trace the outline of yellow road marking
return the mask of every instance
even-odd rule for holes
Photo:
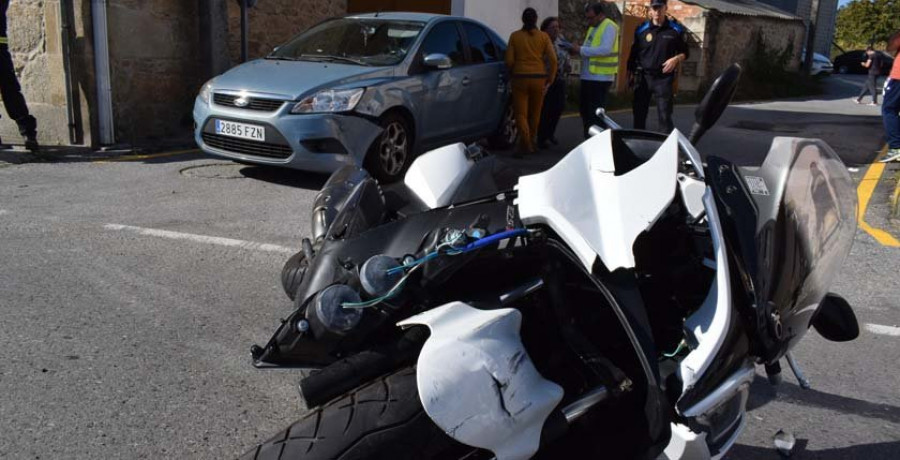
[[[179,150],[154,154],[134,155],[130,155],[107,159],[94,161],[93,163],[124,162],[127,161],[135,161],[173,156],[191,153],[199,153],[200,149],[186,149],[184,150]]]
[[[881,245],[892,247],[900,247],[900,242],[889,233],[881,229],[875,228],[868,224],[864,219],[867,208],[873,193],[884,171],[886,164],[877,162],[887,153],[887,146],[885,146],[876,158],[874,163],[870,165],[859,185],[857,190],[859,206],[858,215],[858,223],[860,227],[878,241]]]

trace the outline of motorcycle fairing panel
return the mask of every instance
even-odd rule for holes
[[[423,407],[431,419],[451,437],[468,445],[491,450],[498,460],[524,460],[534,455],[539,449],[541,432],[548,417],[564,396],[562,387],[542,377],[529,357],[520,337],[522,314],[515,309],[479,310],[461,302],[453,302],[433,309],[399,322],[398,326],[426,325],[432,331],[418,358],[417,384]]]
[[[545,172],[520,178],[518,205],[521,220],[527,224],[546,224],[559,234],[573,249],[589,271],[598,255],[610,272],[620,268],[634,268],[635,260],[632,248],[638,235],[652,226],[674,198],[677,185],[678,137],[674,135],[668,138],[653,156],[630,171],[626,171],[623,159],[614,158],[613,131],[607,130],[585,141],[553,167]]]
[[[819,304],[827,293],[828,285],[849,253],[856,228],[856,193],[847,169],[835,152],[820,139],[776,137],[761,167],[735,167],[721,158],[709,158],[710,186],[714,189],[718,207],[729,218],[724,220],[727,240],[739,261],[740,279],[742,313],[747,317],[754,343],[753,353],[766,363],[775,362],[800,340],[808,329]]]
[[[646,161],[630,168],[618,168],[612,153],[615,132],[607,131],[586,141],[552,169],[540,174],[520,178],[518,202],[522,222],[546,224],[560,234],[583,264],[591,269],[598,258],[607,267],[631,269],[635,265],[632,247],[638,235],[651,227],[676,196],[679,147],[686,139],[677,131],[670,135]],[[731,329],[733,323],[728,255],[711,189],[707,188],[702,197],[696,193],[682,197],[693,208],[703,208],[714,242],[716,275],[705,302],[684,324],[693,349],[681,364],[679,371],[686,393],[713,367],[717,352]],[[454,400],[456,413],[452,421],[459,423],[463,421],[476,432],[493,432],[493,423],[480,417],[483,405],[476,407],[457,403],[468,397],[463,385],[444,384],[446,370],[467,366],[458,351],[423,352],[417,374],[422,402],[429,414],[440,413],[435,422],[444,429],[457,424],[439,420],[446,412],[435,408]],[[706,416],[734,397],[735,393],[721,390],[717,400],[703,402],[704,411],[696,412],[695,416]],[[459,330],[437,315],[427,324],[434,330]],[[694,166],[699,177],[704,177],[694,154],[686,156]],[[509,348],[522,342],[516,333],[503,339],[511,342]],[[448,434],[461,442],[472,444],[448,430]],[[431,338],[425,344],[426,349],[436,350]],[[530,440],[536,451],[539,435]],[[738,415],[730,426],[743,422]],[[530,391],[540,393],[538,387],[526,387]],[[477,317],[479,311],[473,309],[469,314]],[[465,316],[467,311],[456,311],[458,315]],[[482,361],[495,360],[484,355]],[[455,355],[461,362],[448,358]],[[461,321],[455,315],[452,321]]]

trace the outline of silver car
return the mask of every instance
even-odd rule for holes
[[[453,142],[467,142],[487,138],[499,149],[510,146],[517,135],[509,101],[508,73],[503,62],[506,44],[495,32],[482,24],[466,18],[414,13],[384,13],[343,17],[322,22],[274,50],[270,55],[238,66],[204,84],[194,104],[195,140],[205,153],[247,163],[281,166],[310,171],[331,172],[345,164],[361,164],[383,182],[399,179],[417,153]]]

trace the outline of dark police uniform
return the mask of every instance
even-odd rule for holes
[[[673,102],[673,84],[676,71],[663,75],[662,70],[665,61],[679,54],[688,55],[688,48],[684,39],[685,27],[669,18],[662,25],[656,26],[649,20],[640,25],[636,30],[628,62],[628,70],[635,75],[635,92],[633,105],[634,129],[646,129],[646,122],[651,96],[656,97],[659,125],[659,129],[668,133],[675,128],[672,120]]]
[[[10,0],[0,0],[0,95],[3,99],[3,103],[9,116],[17,123],[20,133],[27,139],[26,147],[33,149],[37,147],[36,140],[36,120],[30,114],[21,90],[19,82],[16,76],[8,45],[7,30],[7,20],[6,15]]]

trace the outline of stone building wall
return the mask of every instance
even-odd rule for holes
[[[831,49],[834,36],[838,4],[838,0],[820,0],[814,49],[818,53],[830,58]]]
[[[145,141],[172,140],[179,138],[189,138],[192,124],[191,113],[193,101],[202,82],[199,66],[199,40],[197,2],[180,0],[110,0],[108,10],[109,51],[116,143],[133,144]]]
[[[7,33],[9,40],[9,48],[20,83],[31,113],[38,119],[39,141],[44,144],[55,145],[68,143],[68,129],[66,96],[59,22],[59,0],[20,0],[11,3],[8,10]],[[5,143],[21,144],[22,140],[16,125],[8,116],[4,106],[0,123],[0,135]]]
[[[720,14],[716,13],[709,18],[714,28],[711,45],[713,48],[706,69],[707,75],[716,76],[733,62],[744,62],[754,50],[757,35],[761,35],[768,49],[780,51],[791,46],[793,56],[788,66],[789,70],[796,71],[799,67],[799,58],[803,43],[805,28],[801,21],[792,21],[763,17],[752,17]]]
[[[265,56],[276,46],[327,18],[347,15],[347,0],[263,0],[249,10],[249,21],[248,58],[252,59]],[[240,8],[236,1],[228,1],[228,33],[229,55],[233,63],[240,63],[240,41],[241,37],[240,16]]]

